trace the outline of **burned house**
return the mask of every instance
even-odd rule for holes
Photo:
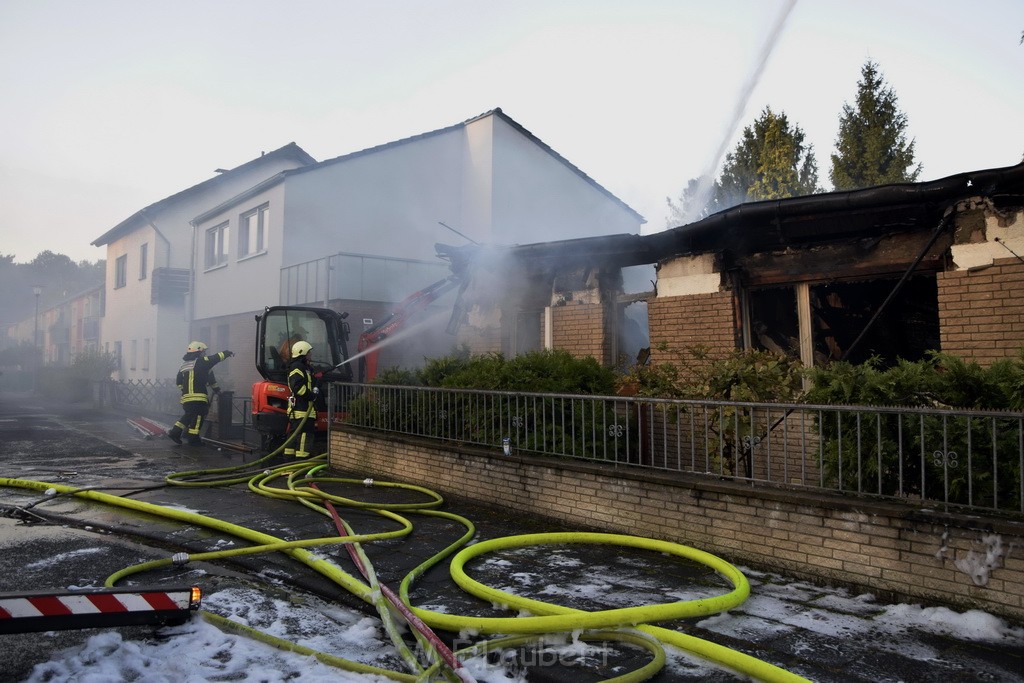
[[[460,338],[476,351],[519,352],[533,348],[563,348],[613,364],[624,352],[624,310],[635,303],[646,305],[652,360],[675,361],[680,350],[700,345],[718,356],[735,349],[765,349],[798,357],[807,367],[842,359],[857,363],[875,355],[887,360],[921,358],[928,350],[942,350],[982,364],[1017,354],[1024,345],[1024,163],[1011,167],[963,173],[938,180],[743,204],[684,226],[653,235],[617,235],[490,249],[476,247],[441,250],[465,269],[467,282],[457,304]],[[621,285],[623,268],[654,264],[657,276],[648,292],[625,294]]]

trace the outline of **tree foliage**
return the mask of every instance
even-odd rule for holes
[[[876,63],[869,60],[863,66],[854,105],[844,104],[840,121],[835,153],[831,155],[830,177],[835,190],[849,190],[887,184],[916,181],[921,171],[920,164],[915,165],[913,140],[907,141],[906,130],[908,122],[906,114],[899,110],[895,93],[886,83]]]
[[[15,263],[13,255],[0,255],[0,291],[4,291],[4,296],[0,301],[0,320],[11,323],[27,319],[33,315],[36,302],[33,287],[41,287],[38,301],[41,311],[103,282],[105,275],[105,260],[95,262],[83,261],[76,263],[67,256],[47,250],[40,253],[30,263]]]
[[[807,195],[823,191],[818,184],[818,172],[812,146],[805,143],[805,134],[799,126],[791,124],[783,111],[777,114],[767,106],[752,125],[745,128],[735,149],[727,155],[719,178],[710,184],[697,179],[689,181],[677,204],[668,200],[671,215],[668,222],[676,225],[690,220],[694,220],[745,202]]]

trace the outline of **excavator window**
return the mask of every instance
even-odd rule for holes
[[[269,370],[283,370],[287,365],[291,356],[291,345],[300,340],[309,342],[313,348],[312,357],[315,362],[330,363],[331,357],[326,322],[310,311],[287,310],[269,311],[265,329],[264,361]]]

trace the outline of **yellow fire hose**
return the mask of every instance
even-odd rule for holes
[[[466,546],[476,531],[469,519],[435,509],[443,503],[442,497],[427,488],[388,482],[372,482],[372,486],[402,488],[425,496],[425,502],[392,504],[370,503],[333,495],[317,488],[320,483],[365,483],[371,480],[313,476],[326,467],[323,456],[290,463],[271,469],[238,474],[239,470],[254,470],[281,448],[256,462],[241,466],[171,474],[166,483],[179,486],[218,486],[245,482],[251,491],[276,498],[292,498],[328,516],[325,502],[374,512],[397,524],[393,531],[288,541],[215,518],[95,491],[36,481],[0,478],[0,486],[53,491],[211,529],[245,540],[252,546],[186,555],[189,561],[214,560],[247,554],[280,551],[316,571],[367,603],[376,604],[387,629],[390,612],[380,601],[380,592],[329,561],[310,554],[307,548],[399,538],[411,532],[413,525],[400,512],[445,518],[465,525],[465,534],[411,571],[400,584],[400,599],[430,627],[456,632],[507,634],[456,653],[463,657],[536,642],[542,634],[587,632],[582,639],[619,640],[651,652],[651,662],[613,681],[644,681],[662,668],[666,657],[659,643],[666,643],[759,680],[783,683],[807,680],[771,664],[699,638],[656,626],[649,623],[716,613],[740,605],[749,595],[749,584],[741,572],[721,558],[684,545],[628,535],[589,533],[531,534],[494,539]],[[703,564],[726,578],[734,588],[722,595],[694,600],[587,612],[533,600],[485,586],[467,575],[466,562],[487,552],[532,546],[585,543],[621,546],[661,552]],[[411,606],[409,595],[410,586],[430,568],[458,551],[449,568],[455,584],[476,597],[536,615],[520,617],[476,617],[440,613]],[[440,674],[450,679],[455,675],[438,662],[425,668],[408,661],[412,674],[390,671],[319,653],[229,621],[206,612],[203,617],[219,626],[245,633],[280,648],[316,656],[320,661],[355,672],[383,675],[398,681],[431,680]],[[132,574],[174,564],[176,558],[165,558],[124,568],[107,579],[109,587]],[[284,478],[286,488],[271,485]],[[637,631],[608,630],[634,627]]]

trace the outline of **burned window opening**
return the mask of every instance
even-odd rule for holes
[[[503,335],[504,341],[503,352],[507,357],[538,350],[543,347],[542,336],[542,329],[543,309],[534,309],[530,308],[506,312],[502,319],[504,324],[506,318],[509,322]]]
[[[620,365],[627,368],[637,364],[644,351],[649,354],[650,342],[648,312],[648,305],[646,301],[636,301],[620,305],[616,335],[617,344],[616,353]]]
[[[847,353],[846,360],[856,365],[876,355],[889,365],[900,359],[914,361],[922,359],[928,350],[938,350],[940,346],[936,277],[932,273],[909,278],[856,348],[849,348],[895,286],[897,279],[823,284],[811,287],[811,300],[815,362],[823,355],[825,362],[839,360]]]
[[[851,346],[898,282],[897,278],[816,284],[809,287],[809,316],[814,365],[823,365],[844,358],[854,364],[862,363],[875,356],[892,365],[899,359],[918,361],[930,350],[939,350],[940,344],[936,278],[934,274],[921,274],[908,279],[856,348]],[[796,292],[792,286],[751,290],[749,294],[751,344],[753,348],[800,357],[800,326]]]
[[[751,345],[756,349],[769,351],[783,355],[800,357],[798,315],[795,292],[792,287],[776,287],[749,291]]]

